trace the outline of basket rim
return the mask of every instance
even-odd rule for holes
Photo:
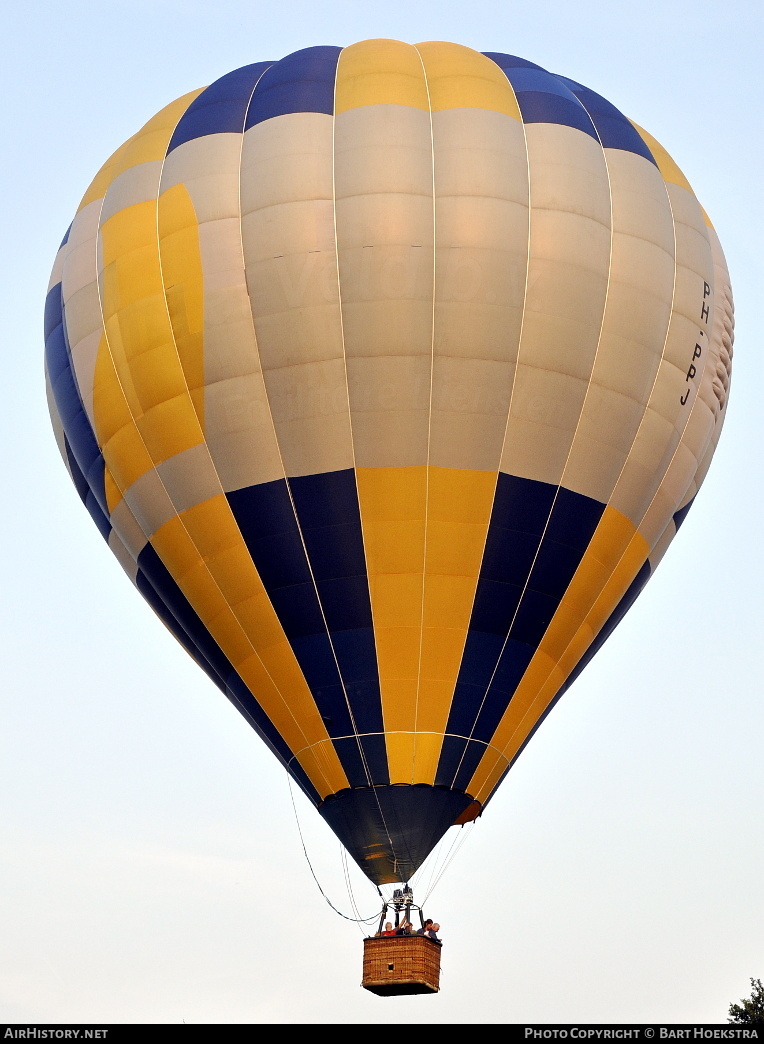
[[[415,933],[410,935],[390,936],[368,936],[364,937],[364,943],[370,942],[375,944],[379,943],[384,945],[394,943],[398,943],[404,940],[421,940],[426,943],[433,946],[438,947],[442,947],[442,942],[431,939],[427,936],[421,935]]]

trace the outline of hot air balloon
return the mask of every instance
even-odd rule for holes
[[[734,315],[728,273],[716,234],[683,174],[660,144],[596,92],[523,59],[448,43],[371,40],[345,47],[317,46],[236,70],[166,106],[113,154],[89,187],[56,257],[46,305],[46,364],[51,414],[60,450],[80,496],[125,571],[162,621],[259,734],[373,883],[407,882],[449,827],[478,817],[542,720],[631,606],[678,530],[706,473],[720,433],[730,377]]]

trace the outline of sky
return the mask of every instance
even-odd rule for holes
[[[5,13],[3,205],[1,438],[3,471],[0,738],[0,1022],[211,1023],[322,1023],[718,1022],[764,971],[762,582],[760,458],[764,433],[758,319],[761,304],[762,8],[754,2],[600,2],[359,2],[148,0],[52,4],[29,0]],[[359,989],[363,930],[336,915],[319,892],[302,848],[298,822],[315,876],[335,906],[349,917],[378,910],[376,891],[353,866],[348,890],[338,843],[251,729],[163,628],[127,580],[86,514],[59,459],[47,416],[42,368],[42,312],[50,266],[81,196],[103,159],[167,102],[240,66],[317,44],[345,45],[372,37],[452,40],[475,48],[513,53],[594,88],[661,141],[683,169],[719,233],[730,268],[737,318],[733,383],[725,431],[707,480],[676,541],[633,609],[544,723],[477,824],[448,834],[436,863],[426,865],[414,886],[427,914],[442,922],[443,984],[438,996],[380,999]]]

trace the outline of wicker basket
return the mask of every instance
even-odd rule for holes
[[[387,996],[436,993],[439,989],[441,946],[425,936],[413,935],[409,936],[375,937],[364,939],[364,950],[362,987],[380,996]]]

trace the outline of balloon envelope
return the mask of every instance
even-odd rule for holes
[[[165,107],[112,156],[92,182],[56,258],[46,309],[46,363],[54,429],[78,492],[119,561],[156,613],[272,749],[373,882],[407,880],[451,824],[477,817],[541,720],[631,605],[676,532],[705,474],[721,428],[732,350],[732,306],[728,275],[716,235],[684,176],[661,146],[595,92],[516,57],[444,44],[370,40],[347,47],[314,47],[237,70]]]

